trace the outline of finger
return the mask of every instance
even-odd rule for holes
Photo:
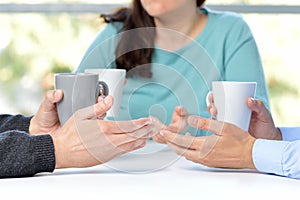
[[[189,149],[187,149],[183,147],[179,146],[175,144],[171,143],[168,142],[167,145],[177,154],[184,157],[188,160],[190,160],[194,162],[200,162],[196,159],[198,158],[197,153],[197,151]]]
[[[61,90],[48,90],[46,94],[41,106],[42,106],[44,111],[47,112],[51,111],[56,107],[55,103],[59,102],[62,99],[63,93]]]
[[[105,98],[105,96],[103,95],[99,95],[101,96],[98,96],[97,102],[100,102],[104,100]]]
[[[248,98],[247,101],[248,106],[252,111],[257,113],[257,115],[261,115],[264,116],[269,113],[268,109],[267,109],[262,101],[254,99],[255,98]]]
[[[207,108],[207,110],[213,118],[216,118],[217,112],[217,108],[216,110],[215,104],[210,104]]]
[[[126,143],[137,140],[142,139],[148,139],[154,136],[154,125],[152,124],[145,126],[131,133],[119,134],[110,135],[112,142],[118,146],[118,145]]]
[[[137,140],[122,144],[116,147],[115,152],[113,157],[117,157],[121,155],[138,149],[143,148],[146,144],[146,140],[144,139],[139,139],[141,140]]]
[[[157,135],[159,132],[159,131],[167,127],[157,118],[152,116],[151,116],[149,117],[152,123],[154,124],[156,131]]]
[[[130,133],[135,131],[147,125],[153,124],[153,122],[148,118],[140,118],[142,119],[127,121],[106,121],[98,120],[98,124],[102,132],[106,134],[119,134]]]
[[[98,121],[99,120],[103,120],[107,115],[106,113],[104,114],[103,114],[99,116],[97,116]]]
[[[58,89],[59,90],[55,90],[53,103],[56,103],[62,100],[63,96],[63,91]]]
[[[166,130],[164,130],[160,132],[160,133],[165,139],[168,143],[172,143],[185,148],[188,149],[197,149],[201,148],[202,144],[202,140],[205,140],[205,138],[198,138],[196,139],[195,137],[189,136],[180,135]]]
[[[182,116],[186,116],[190,114],[189,113],[186,108],[182,106],[178,106],[177,108],[176,106],[176,113],[177,111],[178,115]]]
[[[193,127],[198,129],[210,131],[218,135],[222,135],[223,133],[223,129],[227,129],[225,128],[229,125],[227,123],[218,121],[216,120],[208,119],[197,116],[190,116],[188,119],[188,124]]]
[[[184,135],[187,136],[193,136],[188,132]]]
[[[259,112],[259,108],[257,106],[257,100],[256,100],[253,98],[248,98],[247,100],[247,104],[249,108],[253,111],[257,113]]]
[[[166,141],[162,135],[158,134],[157,134],[151,138],[153,139],[153,140],[158,143],[162,144],[166,144]]]
[[[75,112],[74,116],[76,120],[91,119],[98,116],[105,114],[111,107],[113,103],[113,99],[112,96],[107,96],[105,99],[92,106],[78,110],[79,111]]]
[[[208,97],[210,103],[213,104],[214,102],[214,100],[213,93],[211,92]]]
[[[213,104],[213,98],[212,93],[214,92],[210,91],[209,91],[206,96],[205,101],[206,99],[206,104],[207,108],[212,102]]]

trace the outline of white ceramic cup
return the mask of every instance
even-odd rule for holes
[[[85,72],[88,73],[98,74],[99,79],[99,85],[103,85],[108,88],[105,88],[105,96],[109,95],[113,96],[114,100],[114,103],[112,107],[107,113],[107,117],[116,117],[118,116],[120,107],[123,89],[123,87],[125,83],[126,70],[124,69],[86,69]]]
[[[251,117],[251,111],[247,105],[247,98],[249,97],[254,98],[256,89],[256,82],[242,82],[220,81],[213,81],[212,84],[212,91],[214,98],[214,103],[217,109],[217,120],[226,122],[231,123],[237,126],[246,131],[248,131],[250,121]]]

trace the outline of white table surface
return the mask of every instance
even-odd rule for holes
[[[191,162],[179,157],[163,145],[161,145],[150,142],[145,148],[126,155],[124,155],[103,165],[82,169],[66,169],[56,170],[52,173],[42,173],[33,177],[4,179],[0,180],[0,199],[106,199],[104,200],[119,199],[198,199],[276,199],[300,199],[300,180],[296,180],[277,176],[259,173],[251,170],[230,170],[209,168]]]

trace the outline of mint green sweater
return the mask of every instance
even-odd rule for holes
[[[261,61],[257,46],[250,29],[240,15],[227,12],[218,12],[203,8],[202,11],[208,15],[208,21],[204,29],[193,41],[174,52],[166,51],[156,46],[154,52],[152,59],[152,69],[153,77],[149,79],[145,78],[128,78],[127,83],[124,89],[120,111],[119,120],[129,120],[152,115],[157,117],[166,124],[170,122],[175,107],[180,105],[186,107],[190,113],[208,117],[210,116],[206,111],[206,103],[205,99],[208,92],[211,88],[211,82],[216,80],[239,81],[253,81],[257,82],[256,98],[262,100],[268,108],[269,106],[268,93]],[[86,52],[76,72],[84,72],[85,69],[92,68],[115,68],[115,50],[120,34],[119,34],[122,27],[122,23],[109,24],[102,30],[99,33]]]

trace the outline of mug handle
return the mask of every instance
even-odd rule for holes
[[[103,98],[103,99],[107,96],[109,95],[109,88],[107,84],[103,81],[98,81],[97,87],[96,89],[96,93],[95,98],[96,96],[96,103],[97,101],[97,100],[99,96]]]

